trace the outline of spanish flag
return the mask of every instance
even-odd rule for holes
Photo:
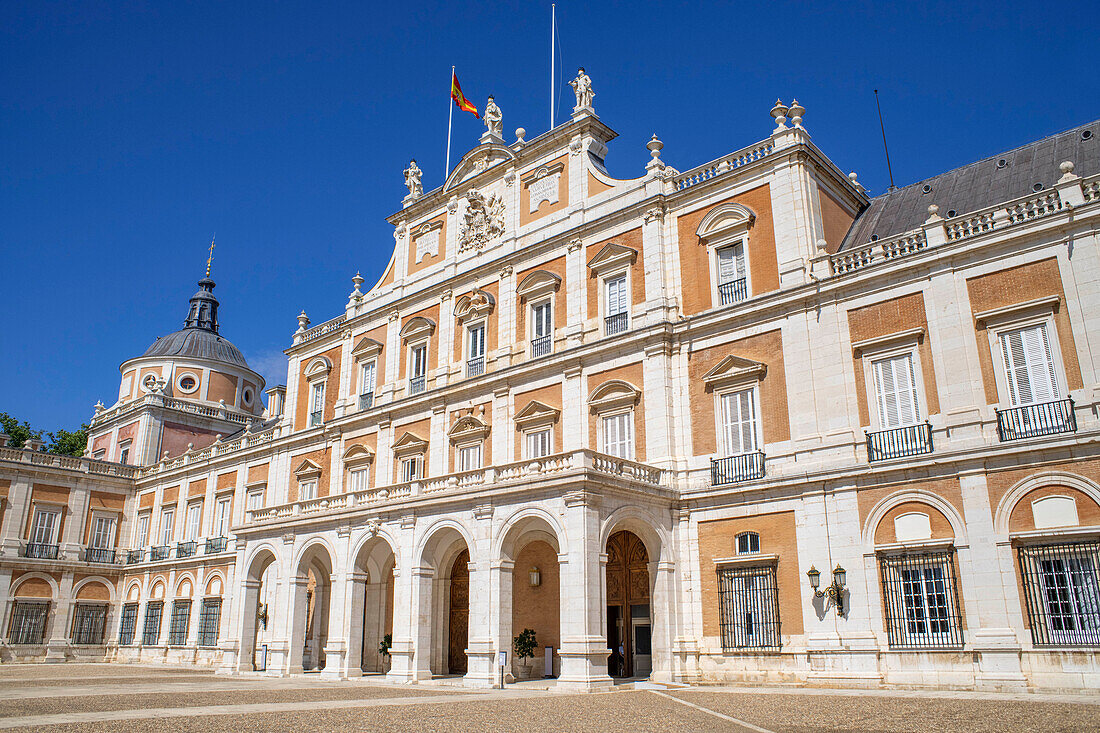
[[[477,108],[465,98],[458,82],[456,74],[452,71],[451,93],[451,97],[459,108],[465,111],[472,113],[475,117],[480,118]]]

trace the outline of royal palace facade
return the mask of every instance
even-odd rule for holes
[[[493,126],[436,190],[422,192],[415,162],[405,174],[410,193],[393,216],[394,255],[372,288],[357,274],[344,312],[316,326],[303,313],[289,349],[286,386],[270,388],[219,330],[213,281],[201,279],[184,327],[123,364],[117,402],[97,406],[85,458],[58,457],[35,449],[0,448],[0,655],[4,661],[95,659],[206,665],[225,673],[377,675],[403,683],[459,675],[470,685],[494,685],[503,651],[511,677],[553,676],[563,688],[597,688],[622,675],[663,681],[1083,690],[1100,686],[1100,342],[1100,121],[872,198],[813,144],[798,103],[773,108],[774,129],[764,140],[682,173],[664,163],[656,136],[637,179],[614,179],[603,165],[613,133],[579,94],[571,120],[532,140],[505,141]],[[534,659],[516,660],[511,642],[525,628],[537,634]]]

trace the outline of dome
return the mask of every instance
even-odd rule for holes
[[[191,357],[222,362],[248,368],[245,358],[237,347],[226,339],[211,331],[193,328],[187,328],[157,339],[144,353],[142,357]]]

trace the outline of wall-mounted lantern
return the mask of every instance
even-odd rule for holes
[[[541,576],[539,568],[533,565],[529,572],[529,581],[531,587],[539,587],[541,584]]]
[[[827,597],[833,601],[838,615],[842,615],[844,611],[843,597],[842,593],[846,580],[846,571],[838,564],[833,571],[833,582],[823,590],[819,590],[821,573],[813,565],[807,573],[808,579],[816,597]]]

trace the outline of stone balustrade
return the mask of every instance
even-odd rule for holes
[[[65,469],[94,475],[109,476],[131,479],[138,477],[139,467],[82,457],[59,455],[26,449],[0,448],[0,461],[11,461],[26,465]]]

